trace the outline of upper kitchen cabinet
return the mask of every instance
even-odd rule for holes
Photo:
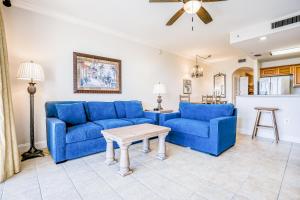
[[[278,75],[292,75],[293,73],[293,66],[282,66],[278,68]]]
[[[293,66],[281,66],[279,67],[262,68],[261,69],[260,71],[261,77],[280,76],[287,75],[292,75],[293,73]]]
[[[266,77],[275,76],[279,75],[279,68],[277,67],[273,67],[269,68],[262,68],[260,69],[260,73],[261,77]]]
[[[294,87],[300,87],[300,65],[296,65],[293,67],[294,81]]]

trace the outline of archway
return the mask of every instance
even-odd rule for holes
[[[236,96],[243,95],[253,95],[254,93],[254,83],[253,72],[253,68],[247,67],[241,67],[234,71],[232,75],[232,100],[235,105],[236,101]]]

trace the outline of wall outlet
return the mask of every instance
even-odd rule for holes
[[[284,118],[284,124],[287,125],[290,123],[290,120],[286,118],[285,120]]]

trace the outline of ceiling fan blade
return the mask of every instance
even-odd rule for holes
[[[202,0],[202,2],[215,2],[226,1],[228,0]]]
[[[150,3],[165,3],[178,2],[182,2],[182,0],[149,0]]]
[[[181,15],[185,12],[184,8],[182,8],[178,11],[177,11],[175,15],[168,21],[166,25],[169,26],[170,26],[181,16],[183,16]]]
[[[212,17],[210,15],[207,11],[202,5],[201,7],[198,11],[197,14],[200,19],[206,24],[207,24],[213,21]]]

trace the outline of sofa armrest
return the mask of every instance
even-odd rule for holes
[[[46,119],[47,137],[47,143],[49,151],[54,159],[55,163],[61,162],[66,160],[66,125],[63,121],[56,118],[48,118]]]
[[[158,124],[159,116],[159,114],[154,112],[148,111],[144,111],[144,115],[146,118],[153,119],[155,122],[155,124]]]
[[[236,140],[236,131],[237,117],[235,116],[232,116],[228,117],[223,117],[217,118],[210,120],[210,136],[214,144],[216,141],[217,147],[217,155],[221,152],[222,152],[227,148],[234,145]]]
[[[159,119],[159,125],[164,125],[165,121],[172,119],[179,118],[180,118],[181,115],[180,112],[176,112],[172,113],[164,113],[160,114]]]

